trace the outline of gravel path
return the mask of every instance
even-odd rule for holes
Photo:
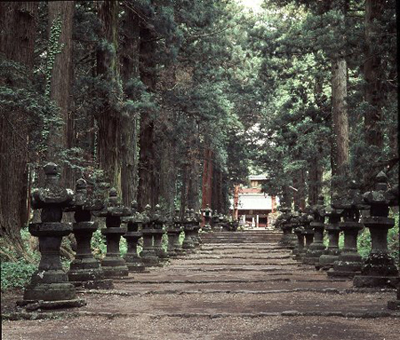
[[[23,313],[15,310],[15,301],[20,299],[22,291],[2,294],[2,340],[109,340],[115,338],[119,340],[148,339],[247,339],[329,339],[398,340],[400,332],[400,314],[386,309],[387,301],[395,298],[394,290],[353,289],[351,280],[329,280],[324,272],[318,272],[310,266],[300,265],[291,258],[289,251],[272,243],[254,243],[226,244],[204,244],[201,251],[184,258],[172,260],[166,267],[151,269],[147,272],[131,274],[127,279],[114,281],[115,289],[107,291],[81,291],[78,296],[86,300],[87,305],[80,308],[53,312]],[[29,317],[37,320],[22,320]]]

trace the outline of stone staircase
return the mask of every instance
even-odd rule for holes
[[[226,231],[203,233],[201,234],[201,238],[204,243],[277,243],[281,239],[282,233],[281,231],[269,230],[245,230],[243,231],[235,231],[237,232]]]

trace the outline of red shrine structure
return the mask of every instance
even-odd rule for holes
[[[240,186],[239,185],[235,186],[233,199],[231,199],[231,213],[234,219],[239,219],[241,225],[248,226],[268,228],[272,225],[273,214],[276,210],[276,196],[270,196],[262,192],[261,189],[263,182],[267,181],[267,177],[264,175],[254,175],[249,177],[250,186],[246,187]]]

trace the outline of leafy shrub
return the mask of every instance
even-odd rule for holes
[[[1,262],[1,291],[3,291],[15,288],[23,288],[28,284],[33,273],[36,269],[38,265],[28,263],[22,260],[16,262]]]

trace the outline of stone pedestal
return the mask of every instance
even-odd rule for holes
[[[71,262],[70,269],[68,273],[69,281],[73,283],[77,287],[81,287],[87,289],[110,289],[114,287],[111,279],[105,279],[103,271],[98,260],[93,257],[90,244],[93,232],[97,231],[97,223],[90,221],[81,221],[73,224],[73,231],[77,244],[77,249],[75,259]],[[90,213],[88,214],[90,219]]]
[[[388,302],[388,309],[395,310],[400,310],[400,285],[399,283],[397,290],[397,299]]]
[[[352,278],[361,272],[362,263],[362,259],[357,250],[357,239],[359,231],[363,228],[363,224],[356,222],[346,221],[339,224],[339,228],[344,234],[344,247],[341,252],[337,261],[335,261],[333,266],[333,270],[328,271],[328,277],[339,277]]]
[[[387,239],[388,230],[393,227],[395,223],[393,219],[385,217],[376,216],[373,216],[363,219],[364,226],[370,229],[372,244],[371,252],[361,268],[361,275],[354,276],[353,285],[356,287],[396,287],[400,281],[398,274],[399,274],[394,259],[388,254]]]
[[[294,255],[294,259],[298,260],[300,257],[304,249],[304,240],[305,238],[303,232],[304,234],[304,228],[300,227],[298,227],[294,229],[294,232],[297,238],[297,246],[293,249],[292,254]]]
[[[153,233],[154,241],[154,245],[153,245],[155,253],[159,260],[159,265],[163,265],[167,262],[168,262],[169,257],[167,252],[163,249],[162,243],[162,239],[165,232],[161,229],[154,229]]]
[[[180,248],[180,243],[177,247],[177,240],[179,244],[179,236],[181,231],[178,227],[178,229],[171,227],[167,230],[168,240],[168,254],[170,258],[174,258],[180,255],[183,251],[179,252],[178,248]]]
[[[338,226],[333,224],[328,224],[325,229],[328,234],[328,240],[329,244],[327,249],[325,250],[323,255],[319,258],[319,262],[316,266],[317,269],[328,270],[333,267],[334,262],[338,260],[340,252],[338,243],[339,239],[340,230]]]
[[[68,307],[77,307],[86,304],[81,300],[76,298],[75,286],[68,280],[68,275],[63,271],[60,256],[60,248],[63,236],[66,236],[71,233],[72,227],[70,223],[53,222],[38,223],[30,224],[29,230],[32,235],[39,238],[39,247],[41,254],[41,260],[37,271],[32,276],[30,284],[26,288],[24,294],[24,301],[18,304],[22,306],[41,301],[51,301],[60,304],[59,308]],[[66,301],[65,306],[61,301]]]
[[[312,265],[316,265],[319,261],[320,256],[322,256],[324,252],[325,248],[323,241],[324,224],[319,222],[311,222],[310,225],[314,230],[314,236],[313,241],[309,246],[304,258],[303,259],[303,263]]]
[[[185,237],[182,244],[182,249],[187,253],[185,254],[190,254],[195,253],[195,248],[191,235],[193,231],[193,228],[192,223],[184,222],[184,229]]]
[[[200,226],[196,225],[197,226],[194,226],[191,236],[191,237],[193,241],[193,245],[194,243],[195,248],[199,248],[201,244],[201,241],[199,236],[199,232]]]
[[[141,231],[129,231],[129,228],[128,231],[123,237],[127,240],[127,244],[128,248],[125,257],[125,261],[129,271],[134,272],[141,272],[145,271],[145,266],[141,258],[138,254],[137,247],[139,239],[143,236]]]
[[[106,228],[100,231],[106,237],[107,249],[106,256],[101,262],[102,268],[106,277],[115,278],[128,276],[129,272],[125,260],[121,257],[119,245],[121,237],[125,234],[127,230],[121,227],[121,217],[130,216],[130,210],[120,204],[117,196],[117,192],[115,188],[112,188],[109,193],[109,197],[105,204],[105,209],[98,214],[100,216],[106,218]]]
[[[149,267],[154,266],[158,266],[159,264],[159,260],[154,249],[153,244],[153,239],[154,229],[144,229],[142,230],[143,238],[143,248],[141,253],[141,257],[144,264]]]
[[[119,245],[121,236],[125,234],[126,230],[120,227],[115,227],[107,226],[107,228],[101,231],[104,236],[105,234],[107,245],[107,252],[105,258],[101,261],[101,265],[103,270],[106,277],[113,278],[128,276],[129,272],[125,260],[121,257]]]
[[[41,255],[41,259],[38,269],[32,276],[30,284],[25,288],[23,301],[16,303],[21,306],[25,306],[28,310],[33,310],[29,307],[52,309],[50,308],[57,308],[78,307],[85,304],[84,300],[76,298],[75,286],[69,282],[67,274],[63,271],[60,256],[60,248],[63,236],[70,234],[73,226],[69,223],[62,223],[63,209],[73,200],[73,191],[61,187],[59,181],[59,173],[57,165],[53,163],[48,163],[44,168],[46,177],[44,188],[35,189],[32,193],[32,205],[33,209],[42,209],[41,214],[41,223],[33,223],[29,225],[29,230],[32,235],[39,238],[39,248]]]
[[[204,218],[205,223],[202,229],[203,229],[204,232],[208,232],[212,231],[212,228],[210,224],[211,222],[212,216],[212,211],[209,206],[210,205],[206,205],[206,208],[202,210],[202,211]]]
[[[307,227],[306,229],[305,227],[303,234],[305,238],[305,244],[303,250],[300,254],[300,258],[303,263],[304,263],[305,257],[309,248],[313,241],[314,237],[314,230],[309,227]]]

